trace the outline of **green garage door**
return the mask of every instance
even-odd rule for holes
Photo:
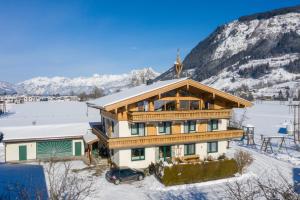
[[[53,157],[65,157],[72,156],[72,140],[60,140],[58,141],[45,141],[37,142],[37,159],[45,159]]]

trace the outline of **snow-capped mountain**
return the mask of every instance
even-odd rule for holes
[[[285,8],[238,18],[239,19],[219,27],[211,34],[197,45],[185,58],[183,62],[183,71],[182,76],[189,76],[194,79],[222,90],[234,92],[245,90],[250,90],[256,95],[277,95],[279,90],[283,90],[286,88],[291,88],[296,91],[300,86],[300,6]],[[159,76],[157,79],[169,79],[174,77],[175,71],[173,67]]]
[[[115,75],[104,75],[96,74],[91,77],[79,77],[75,78],[57,77],[50,78],[46,77],[39,77],[33,78],[17,84],[16,85],[17,90],[19,94],[44,95],[51,95],[58,94],[62,95],[77,94],[84,92],[88,94],[92,92],[95,87],[103,89],[105,93],[110,93],[123,88],[135,86],[144,83],[149,79],[153,79],[160,75],[151,68],[145,68],[140,70],[134,70],[127,74]]]
[[[15,94],[16,92],[16,90],[15,90],[13,85],[7,82],[0,81],[0,95],[9,94]]]

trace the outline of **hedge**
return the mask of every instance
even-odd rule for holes
[[[192,164],[182,164],[174,165],[170,167],[164,167],[164,174],[160,181],[167,186],[195,183],[207,181],[220,179],[234,176],[238,172],[237,163],[233,158],[229,160],[223,160],[206,162],[202,163]]]

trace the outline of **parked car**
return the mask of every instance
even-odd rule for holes
[[[144,173],[135,169],[127,168],[114,168],[116,169],[112,169],[106,173],[106,178],[108,181],[113,183],[117,185],[121,183],[122,182],[137,181],[135,180],[140,181],[144,179],[145,175]]]

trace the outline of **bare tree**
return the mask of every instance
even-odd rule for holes
[[[45,170],[48,181],[49,198],[52,200],[82,200],[93,195],[94,191],[95,191],[94,187],[94,183],[93,179],[89,179],[88,177],[83,177],[73,172],[71,166],[70,162],[58,162],[50,161],[48,165]]]
[[[253,158],[251,154],[245,151],[239,150],[237,151],[236,151],[234,155],[234,159],[236,160],[239,173],[242,174],[243,174],[244,171],[246,167],[247,167],[253,162]]]
[[[297,184],[296,186],[290,183],[285,177],[279,173],[271,177],[266,175],[266,177],[260,178],[255,177],[250,179],[232,182],[232,183],[228,182],[225,186],[226,199],[235,200],[246,200],[263,199],[272,200],[276,199],[289,200],[300,200],[300,195],[296,192]]]
[[[231,118],[231,126],[233,126],[237,128],[242,128],[243,125],[246,120],[248,119],[247,115],[247,111],[248,110],[244,109],[242,114],[238,119],[236,114],[234,111]]]

